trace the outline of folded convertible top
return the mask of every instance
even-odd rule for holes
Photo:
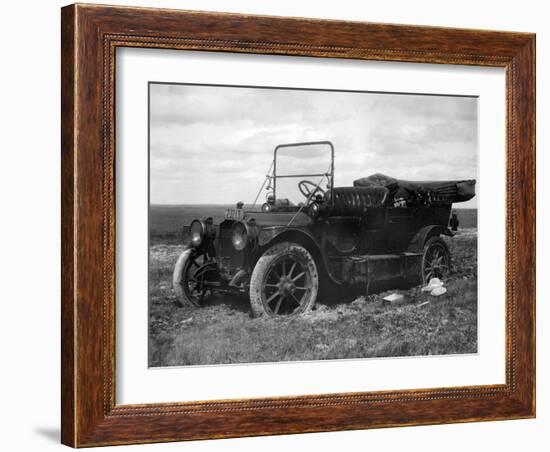
[[[355,180],[354,187],[386,187],[390,192],[390,197],[396,201],[402,200],[413,205],[416,200],[422,199],[424,203],[452,203],[468,201],[475,196],[475,180],[428,181],[409,181],[397,179],[378,173],[367,177]]]

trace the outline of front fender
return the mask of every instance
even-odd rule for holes
[[[258,235],[258,244],[261,249],[273,244],[287,241],[300,244],[308,250],[314,259],[321,273],[327,276],[334,284],[341,284],[341,281],[336,278],[331,274],[327,260],[321,246],[317,240],[309,231],[298,228],[291,228],[284,226],[274,226],[261,229]]]
[[[276,237],[280,236],[283,232],[288,231],[292,231],[295,233],[301,233],[306,235],[313,240],[313,237],[308,233],[302,230],[299,230],[295,228],[290,228],[282,226],[272,226],[260,229],[258,236],[258,244],[261,248],[273,241]]]

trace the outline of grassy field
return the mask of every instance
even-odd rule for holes
[[[477,349],[477,246],[476,213],[474,209],[457,210],[463,229],[453,238],[447,239],[453,259],[452,273],[445,283],[449,292],[437,298],[421,292],[419,287],[368,294],[346,293],[318,303],[315,310],[301,317],[291,318],[251,318],[247,296],[214,296],[208,299],[205,307],[198,310],[177,307],[171,285],[171,275],[174,263],[183,248],[178,243],[177,236],[170,232],[170,225],[178,225],[202,214],[189,206],[157,206],[152,208],[151,231],[154,236],[151,240],[149,350],[149,366],[195,365],[379,357],[475,353]],[[398,304],[385,302],[382,297],[395,292],[403,293],[405,299]],[[210,216],[223,215],[226,206],[208,206]]]

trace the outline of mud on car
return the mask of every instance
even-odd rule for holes
[[[200,307],[208,296],[215,292],[248,293],[253,315],[297,315],[313,309],[321,290],[327,286],[366,287],[375,282],[405,280],[413,284],[428,282],[432,277],[444,278],[449,274],[451,257],[443,236],[453,237],[448,227],[452,204],[469,200],[475,196],[475,180],[427,181],[412,182],[377,174],[355,180],[352,186],[334,186],[334,145],[328,141],[312,142],[282,144],[275,147],[271,166],[259,192],[267,190],[265,202],[260,205],[256,201],[248,208],[241,202],[226,212],[224,220],[216,225],[211,217],[194,219],[190,224],[183,226],[183,241],[186,246],[176,262],[173,275],[173,285],[179,304]],[[281,173],[278,169],[281,151],[306,152],[314,147],[322,147],[329,155],[329,165],[325,171],[300,174]],[[303,200],[296,204],[278,194],[280,182],[289,179],[295,181]]]

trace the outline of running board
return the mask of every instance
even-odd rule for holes
[[[349,256],[344,257],[341,262],[341,280],[351,284],[367,284],[378,281],[386,281],[396,279],[408,279],[420,283],[422,278],[421,273],[421,261],[422,253],[403,252],[405,253],[393,254],[361,255]]]

